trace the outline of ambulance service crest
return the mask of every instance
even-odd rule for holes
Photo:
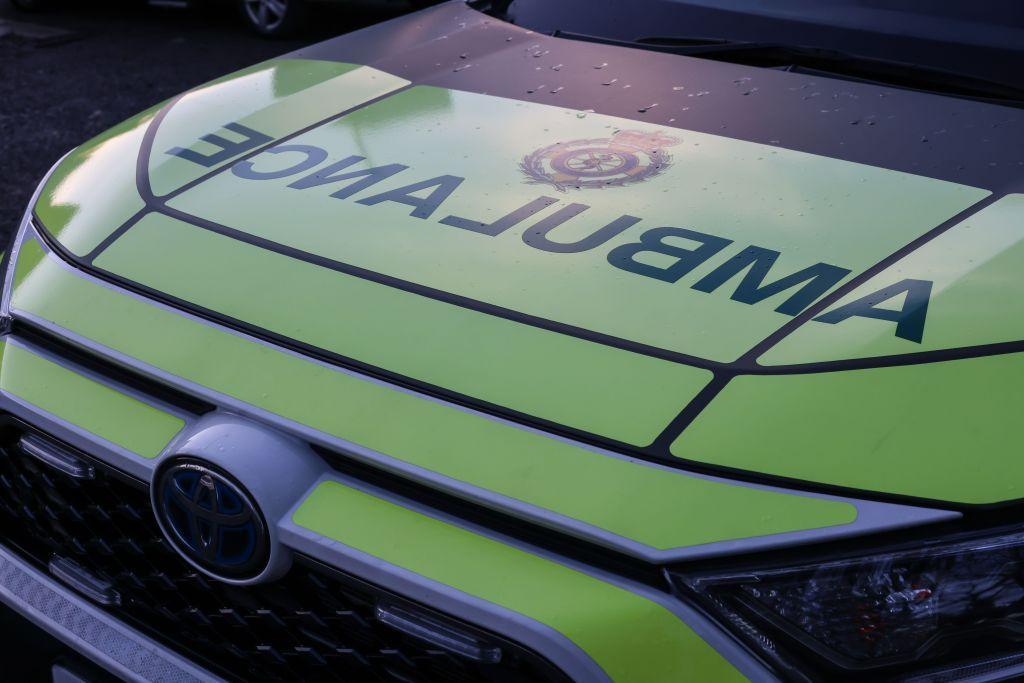
[[[643,181],[659,174],[671,165],[672,159],[666,148],[679,144],[679,139],[660,133],[648,133],[632,130],[623,130],[615,133],[609,138],[587,139],[556,143],[539,149],[524,157],[520,165],[528,183],[548,184],[563,192],[570,188],[592,188],[615,187]]]

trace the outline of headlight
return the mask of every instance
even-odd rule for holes
[[[712,614],[777,663],[804,670],[814,669],[832,679],[844,674],[873,680],[908,679],[955,681],[991,672],[1000,681],[1009,668],[1024,666],[1024,530],[858,557],[763,570],[697,574],[673,574],[674,582],[692,593]]]

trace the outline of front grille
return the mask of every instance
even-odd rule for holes
[[[285,578],[266,585],[235,587],[203,576],[179,557],[162,537],[150,508],[147,487],[95,461],[94,479],[75,479],[23,453],[16,445],[22,427],[13,421],[0,432],[0,540],[38,566],[46,567],[55,556],[72,560],[96,576],[111,583],[120,595],[120,606],[109,609],[112,614],[223,677],[241,680],[435,681],[456,682],[483,680],[509,682],[564,679],[547,661],[520,646],[435,613],[363,581],[301,558]],[[396,605],[445,621],[503,649],[501,663],[487,664],[461,657],[394,630],[376,620],[375,609],[381,604]]]

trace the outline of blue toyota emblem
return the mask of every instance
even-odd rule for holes
[[[180,553],[212,574],[233,579],[248,578],[258,575],[268,563],[269,545],[266,525],[260,512],[246,491],[226,474],[197,459],[188,458],[174,461],[157,476],[155,495],[156,511],[167,538]]]

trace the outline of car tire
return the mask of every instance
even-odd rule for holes
[[[307,14],[307,6],[305,0],[238,0],[238,6],[244,20],[249,27],[257,33],[267,38],[281,38],[293,35],[303,28]]]

